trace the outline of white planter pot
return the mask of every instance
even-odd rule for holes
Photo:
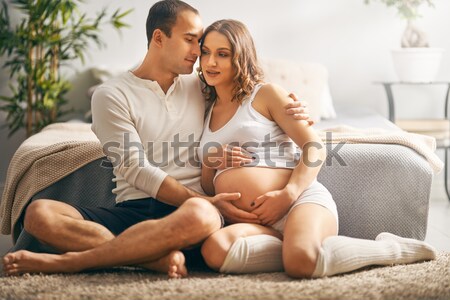
[[[395,70],[399,80],[402,82],[430,82],[435,80],[439,69],[444,49],[438,48],[402,48],[400,49],[395,49],[391,51]]]

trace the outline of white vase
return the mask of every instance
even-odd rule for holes
[[[425,48],[407,48],[395,49],[391,51],[395,71],[398,77],[401,82],[431,82],[435,80],[439,69],[444,49],[440,48]]]

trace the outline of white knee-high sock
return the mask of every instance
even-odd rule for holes
[[[403,238],[389,233],[382,233],[377,236],[376,241],[337,236],[329,237],[324,240],[321,247],[314,272],[311,277],[316,277],[331,276],[337,274],[348,272],[370,265],[381,265],[404,264],[420,261],[434,259],[436,255],[435,249],[430,245],[424,242],[412,239]]]
[[[275,237],[268,235],[257,235],[253,236],[243,237],[236,240],[231,247],[220,270],[221,273],[247,273],[270,272],[276,272],[283,271],[282,250],[282,241]]]

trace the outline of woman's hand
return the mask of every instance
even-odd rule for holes
[[[252,155],[244,149],[240,147],[229,145],[223,145],[222,148],[216,148],[210,147],[203,161],[204,166],[212,169],[221,170],[229,168],[234,168],[241,167],[253,161]]]
[[[251,205],[255,208],[251,211],[260,218],[259,219],[263,225],[273,225],[287,214],[292,204],[297,198],[297,196],[286,188],[285,189],[273,191],[268,192],[258,197]]]

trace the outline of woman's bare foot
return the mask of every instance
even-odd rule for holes
[[[22,250],[15,252],[6,254],[3,258],[3,272],[9,276],[15,276],[27,273],[61,273],[76,272],[77,270],[72,268],[66,259],[64,259],[63,255],[46,254],[29,252],[29,251]]]
[[[180,251],[172,251],[167,255],[155,261],[138,265],[141,267],[155,271],[164,273],[168,273],[169,278],[179,278],[186,277],[188,273],[185,264],[185,258],[184,254]]]

